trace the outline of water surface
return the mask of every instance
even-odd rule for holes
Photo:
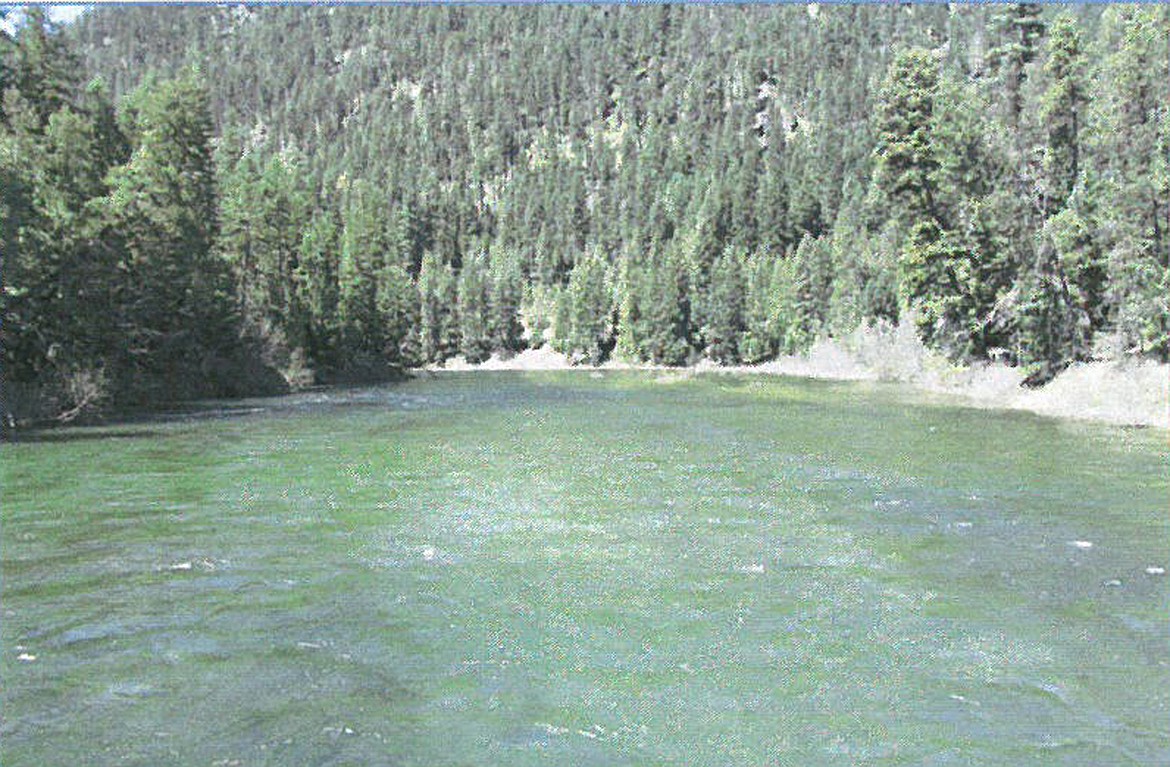
[[[316,392],[127,425],[53,432],[39,440],[3,446],[0,760],[5,766],[51,764],[652,764],[1097,765],[1170,763],[1170,580],[1146,568],[1170,566],[1170,486],[1166,434],[918,402],[898,388],[772,378],[576,372],[440,374],[385,388]]]

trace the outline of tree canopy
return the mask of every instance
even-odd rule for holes
[[[106,401],[129,404],[371,376],[459,354],[475,360],[548,341],[575,360],[597,362],[613,355],[662,363],[760,361],[876,320],[913,322],[924,341],[959,361],[1000,357],[1045,380],[1071,361],[1104,356],[1170,356],[1170,15],[1165,7],[1056,8],[1021,6],[701,7],[98,8],[59,31],[34,7],[14,35],[0,38],[0,171],[3,181],[4,378],[9,408],[34,400],[44,412],[73,415]]]

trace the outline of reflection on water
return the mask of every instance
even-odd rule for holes
[[[0,761],[9,764],[85,763],[700,764],[1163,764],[1170,761],[1169,519],[1164,434],[918,404],[893,387],[717,376],[659,382],[656,373],[606,373],[602,379],[573,373],[441,374],[388,387],[314,391],[279,399],[215,405],[124,426],[51,432],[70,436],[4,446]]]

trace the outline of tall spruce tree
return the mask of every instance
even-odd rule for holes
[[[1081,138],[1088,95],[1086,91],[1083,47],[1080,30],[1074,18],[1064,14],[1057,19],[1051,29],[1044,68],[1047,84],[1041,103],[1041,119],[1046,135],[1046,149],[1044,157],[1045,183],[1045,208],[1054,212],[1059,211],[1067,202],[1080,176]]]
[[[175,79],[149,83],[131,94],[121,112],[134,149],[128,162],[109,172],[109,194],[100,202],[101,238],[117,249],[119,281],[115,286],[116,320],[124,338],[126,362],[122,387],[145,399],[165,399],[200,393],[230,393],[237,390],[240,376],[231,374],[229,360],[239,352],[227,265],[213,255],[212,247],[218,232],[217,195],[211,145],[213,126],[208,93],[198,72],[188,69]]]
[[[470,254],[464,260],[457,282],[458,309],[460,350],[466,360],[473,363],[485,361],[491,354],[493,347],[491,320],[491,286],[487,252],[480,250]]]
[[[1170,357],[1170,213],[1170,176],[1167,172],[1167,150],[1170,144],[1170,58],[1167,54],[1170,20],[1163,9],[1114,7],[1106,10],[1103,20],[1107,52],[1100,63],[1099,84],[1101,95],[1095,106],[1092,144],[1095,150],[1097,214],[1107,259],[1108,283],[1104,299],[1123,351],[1152,355],[1164,360]]]
[[[455,354],[459,347],[459,336],[458,317],[456,313],[457,285],[452,269],[434,251],[429,251],[423,256],[418,283],[418,291],[420,295],[419,334],[419,350],[422,360],[429,362],[440,362]]]
[[[701,329],[705,356],[714,361],[727,364],[734,364],[740,361],[741,338],[745,329],[742,254],[730,246],[712,263],[709,287],[705,297],[704,323]]]

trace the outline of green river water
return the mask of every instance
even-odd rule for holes
[[[127,424],[53,431],[2,448],[0,765],[385,765],[1164,765],[1170,763],[1170,575],[1170,495],[1167,433],[956,407],[890,387],[755,377],[571,371],[563,373],[448,373],[377,388],[323,391],[204,409]]]

